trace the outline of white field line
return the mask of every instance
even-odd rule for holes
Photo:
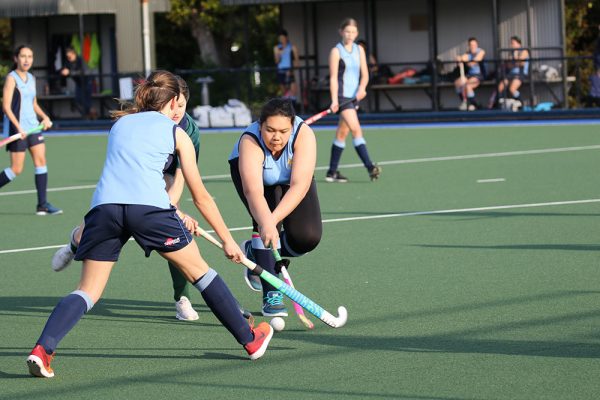
[[[592,145],[588,146],[581,146],[556,148],[538,149],[504,152],[489,153],[473,154],[469,155],[447,156],[422,158],[402,160],[397,160],[377,162],[378,165],[386,165],[405,164],[431,162],[461,160],[496,157],[517,156],[524,155],[539,154],[589,150],[596,150],[600,149],[600,145]],[[347,164],[339,167],[349,168],[363,167],[363,164],[356,163],[358,164]],[[323,170],[328,169],[328,165],[323,167],[317,167],[316,170]]]
[[[494,178],[490,179],[480,179],[475,182],[479,183],[491,183],[504,182],[507,180],[504,178]]]
[[[498,157],[517,156],[526,155],[576,151],[589,150],[596,150],[600,149],[600,145],[592,145],[588,146],[567,147],[557,148],[538,149],[506,152],[486,153],[465,155],[449,156],[433,157],[412,159],[383,161],[377,163],[379,165],[387,165],[406,164],[445,161],[463,160],[472,159]],[[53,188],[48,189],[49,192],[85,189],[93,189],[96,185],[84,185],[82,186],[76,186]],[[36,193],[36,190],[21,190],[23,191],[4,192],[0,192],[0,196],[4,196]],[[230,174],[222,174],[220,175],[209,175],[202,178],[205,181],[220,179],[230,179]],[[363,167],[363,164],[355,163],[357,164],[349,164],[341,165],[342,168],[354,168]],[[327,170],[328,166],[316,167],[316,170]]]
[[[517,204],[457,209],[448,209],[412,212],[374,215],[342,218],[323,220],[323,223],[344,222],[363,220],[369,220],[390,218],[429,215],[487,211],[494,210],[542,207],[552,206],[596,203],[600,203],[600,198],[588,199],[550,202]],[[16,253],[50,249],[59,248],[65,244],[56,245],[16,249],[0,250],[0,254]],[[251,225],[242,227],[231,228],[230,231],[242,231],[252,229]],[[214,231],[207,231],[213,234]]]

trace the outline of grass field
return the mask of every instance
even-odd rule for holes
[[[50,257],[86,211],[104,159],[106,136],[49,137],[47,142],[52,203],[66,210],[63,216],[36,217],[31,161],[23,175],[0,191],[0,221],[3,238],[0,248],[0,399],[239,399],[595,399],[600,391],[600,173],[600,138],[598,125],[493,127],[366,130],[370,153],[383,167],[382,179],[371,184],[349,141],[341,169],[351,180],[346,184],[328,184],[323,181],[333,131],[318,130],[319,150],[317,178],[324,225],[324,238],[315,252],[293,261],[290,271],[298,288],[333,313],[342,304],[350,311],[347,325],[337,331],[317,322],[314,331],[306,331],[291,313],[285,330],[275,336],[265,357],[255,363],[245,359],[243,350],[208,311],[197,292],[191,298],[202,316],[198,322],[181,323],[175,319],[170,279],[165,263],[156,253],[147,260],[134,242],[126,245],[103,298],[60,344],[51,381],[28,377],[25,361],[55,303],[78,284],[79,263],[58,274],[50,270]],[[208,186],[237,240],[249,237],[249,220],[229,180],[220,176],[228,173],[226,158],[238,134],[203,135],[200,168]],[[224,278],[242,303],[258,315],[261,299],[244,286],[241,267],[226,261],[217,249],[198,239],[205,258]],[[189,195],[184,195],[184,207],[192,212]],[[0,168],[8,164],[7,154],[0,155]]]

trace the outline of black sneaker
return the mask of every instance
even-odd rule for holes
[[[344,183],[348,182],[348,179],[344,176],[339,173],[339,171],[336,171],[332,173],[328,172],[325,178],[326,182],[331,182]]]
[[[372,181],[377,180],[381,174],[382,168],[375,164],[374,164],[372,168],[369,171],[369,176],[371,180]]]
[[[37,206],[36,216],[37,215],[55,215],[62,214],[63,212],[64,211],[53,206],[48,202],[45,203]]]

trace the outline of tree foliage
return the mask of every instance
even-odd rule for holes
[[[566,0],[565,7],[566,35],[566,39],[567,55],[571,56],[586,55],[591,55],[594,51],[595,46],[600,34],[599,28],[600,24],[600,2],[587,0]]]
[[[276,38],[279,10],[277,6],[255,6],[251,7],[231,6],[223,6],[219,0],[171,0],[171,11],[167,14],[167,19],[180,27],[187,28],[196,41],[204,66],[215,66],[232,67],[256,63],[263,64],[268,59],[272,59],[271,50]],[[232,46],[240,49],[235,52],[231,52]]]

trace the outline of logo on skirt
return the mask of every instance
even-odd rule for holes
[[[180,238],[168,238],[164,243],[165,246],[172,246],[176,244],[180,243]]]

